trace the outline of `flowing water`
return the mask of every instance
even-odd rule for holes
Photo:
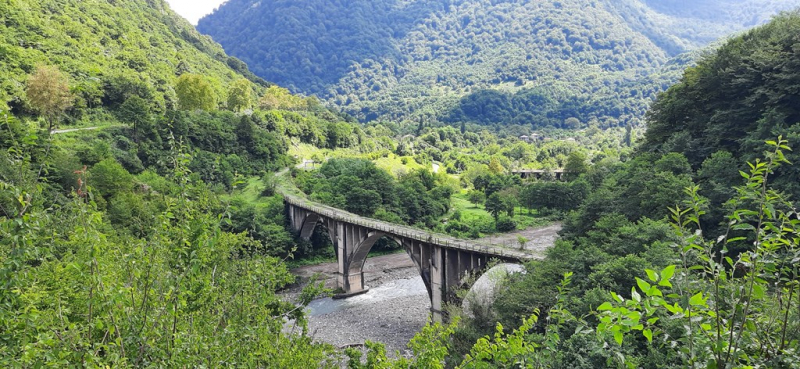
[[[339,311],[353,308],[365,305],[382,303],[402,297],[421,295],[427,295],[427,291],[421,277],[416,277],[391,280],[379,286],[371,288],[367,293],[343,299],[322,298],[312,301],[308,306],[307,310],[310,316],[319,316]]]

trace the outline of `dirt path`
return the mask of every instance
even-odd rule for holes
[[[489,236],[479,239],[483,242],[496,245],[501,245],[509,247],[519,248],[519,239],[520,235],[528,240],[525,244],[524,249],[534,251],[543,258],[547,249],[552,247],[562,228],[562,223],[554,223],[544,227],[534,228],[496,235]]]
[[[84,128],[80,128],[66,129],[55,130],[51,131],[51,134],[59,134],[72,132],[88,130],[93,130],[101,128],[99,127],[88,127]]]

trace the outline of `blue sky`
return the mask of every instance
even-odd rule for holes
[[[167,0],[171,8],[179,14],[190,21],[195,26],[200,18],[210,13],[221,4],[225,2],[225,0]]]

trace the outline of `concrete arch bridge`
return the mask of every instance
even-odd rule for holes
[[[347,294],[356,294],[365,290],[363,269],[368,253],[377,240],[386,237],[392,239],[404,248],[417,267],[427,289],[431,302],[431,313],[434,321],[442,321],[442,308],[447,299],[447,291],[454,287],[460,286],[462,277],[471,272],[483,270],[489,260],[493,258],[506,262],[519,262],[542,257],[534,252],[478,243],[470,240],[464,240],[396,224],[363,217],[332,207],[313,202],[307,199],[284,192],[285,206],[292,228],[303,239],[309,239],[317,225],[321,224],[327,228],[335,249],[338,263],[337,286]]]

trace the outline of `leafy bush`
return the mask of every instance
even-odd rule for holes
[[[507,232],[511,231],[516,230],[516,222],[510,217],[503,215],[499,217],[496,223],[496,229],[501,232]]]

